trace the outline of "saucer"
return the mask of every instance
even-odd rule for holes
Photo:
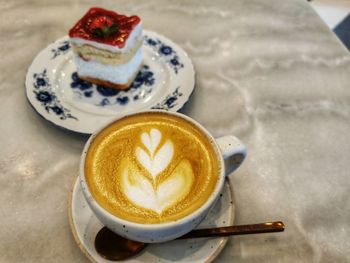
[[[149,245],[137,255],[125,261],[130,263],[143,262],[211,262],[217,257],[224,247],[229,237],[216,237],[214,238],[196,238],[192,239],[176,240],[168,242]],[[91,211],[83,195],[78,178],[73,187],[71,195],[69,199],[69,221],[74,238],[82,252],[93,262],[102,263],[112,262],[101,257],[96,251],[94,245],[94,240],[97,233],[103,226]],[[226,182],[222,192],[218,201],[207,216],[197,228],[208,228],[233,225],[235,208],[232,199],[232,195],[230,185]]]
[[[120,91],[87,82],[80,79],[77,74],[72,50],[68,40],[68,36],[59,39],[41,51],[33,61],[27,72],[25,83],[27,98],[35,111],[48,121],[60,127],[79,133],[90,134],[110,120],[135,112],[150,109],[161,109],[169,111],[177,111],[184,105],[189,98],[194,88],[194,69],[190,59],[183,49],[167,38],[154,32],[144,30],[144,40],[143,44],[144,54],[143,66],[128,90]]]

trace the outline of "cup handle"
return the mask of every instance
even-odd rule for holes
[[[232,135],[227,135],[216,139],[216,141],[223,156],[225,164],[225,168],[226,174],[227,175],[231,173],[237,169],[242,163],[244,160],[246,156],[247,152],[246,146],[236,137]]]

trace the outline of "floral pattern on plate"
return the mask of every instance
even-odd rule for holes
[[[69,51],[69,50],[71,47],[69,41],[64,41],[60,43],[57,48],[52,49],[51,51],[53,54],[52,58],[50,59],[53,59],[60,55],[64,54]]]
[[[178,75],[178,71],[184,67],[184,65],[181,61],[180,57],[177,54],[177,53],[171,46],[164,43],[160,40],[156,38],[152,38],[146,35],[145,38],[145,43],[157,51],[159,55],[160,55],[166,58],[166,60],[168,63],[173,69],[176,75],[177,73]]]
[[[33,84],[34,88],[33,92],[36,96],[37,101],[38,100],[48,113],[52,112],[56,114],[62,120],[69,118],[79,120],[71,114],[69,109],[66,108],[61,105],[60,101],[55,94],[51,89],[51,85],[47,76],[47,71],[45,68],[44,71],[40,73],[34,73],[33,76],[34,81]]]

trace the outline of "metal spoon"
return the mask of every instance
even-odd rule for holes
[[[95,240],[95,247],[97,252],[105,259],[118,261],[119,260],[123,260],[131,257],[137,254],[149,244],[130,240],[129,240],[118,235],[108,229],[108,228],[104,227],[97,233]],[[194,230],[177,239],[180,239],[207,237],[213,237],[235,235],[256,234],[260,233],[283,232],[285,227],[283,222],[279,221],[275,222],[272,222],[256,224],[231,226],[215,228]]]

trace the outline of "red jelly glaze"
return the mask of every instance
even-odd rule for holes
[[[72,38],[81,38],[113,46],[117,46],[122,49],[125,45],[125,43],[132,31],[141,21],[138,16],[130,16],[130,17],[111,11],[100,8],[94,7],[89,10],[69,31],[69,36]],[[93,21],[99,20],[99,17],[104,18],[100,20],[107,21],[105,20],[112,21],[117,25],[117,31],[113,34],[103,38],[95,36],[92,32],[92,29],[95,28],[95,25],[91,25]],[[108,26],[110,23],[108,21]]]

